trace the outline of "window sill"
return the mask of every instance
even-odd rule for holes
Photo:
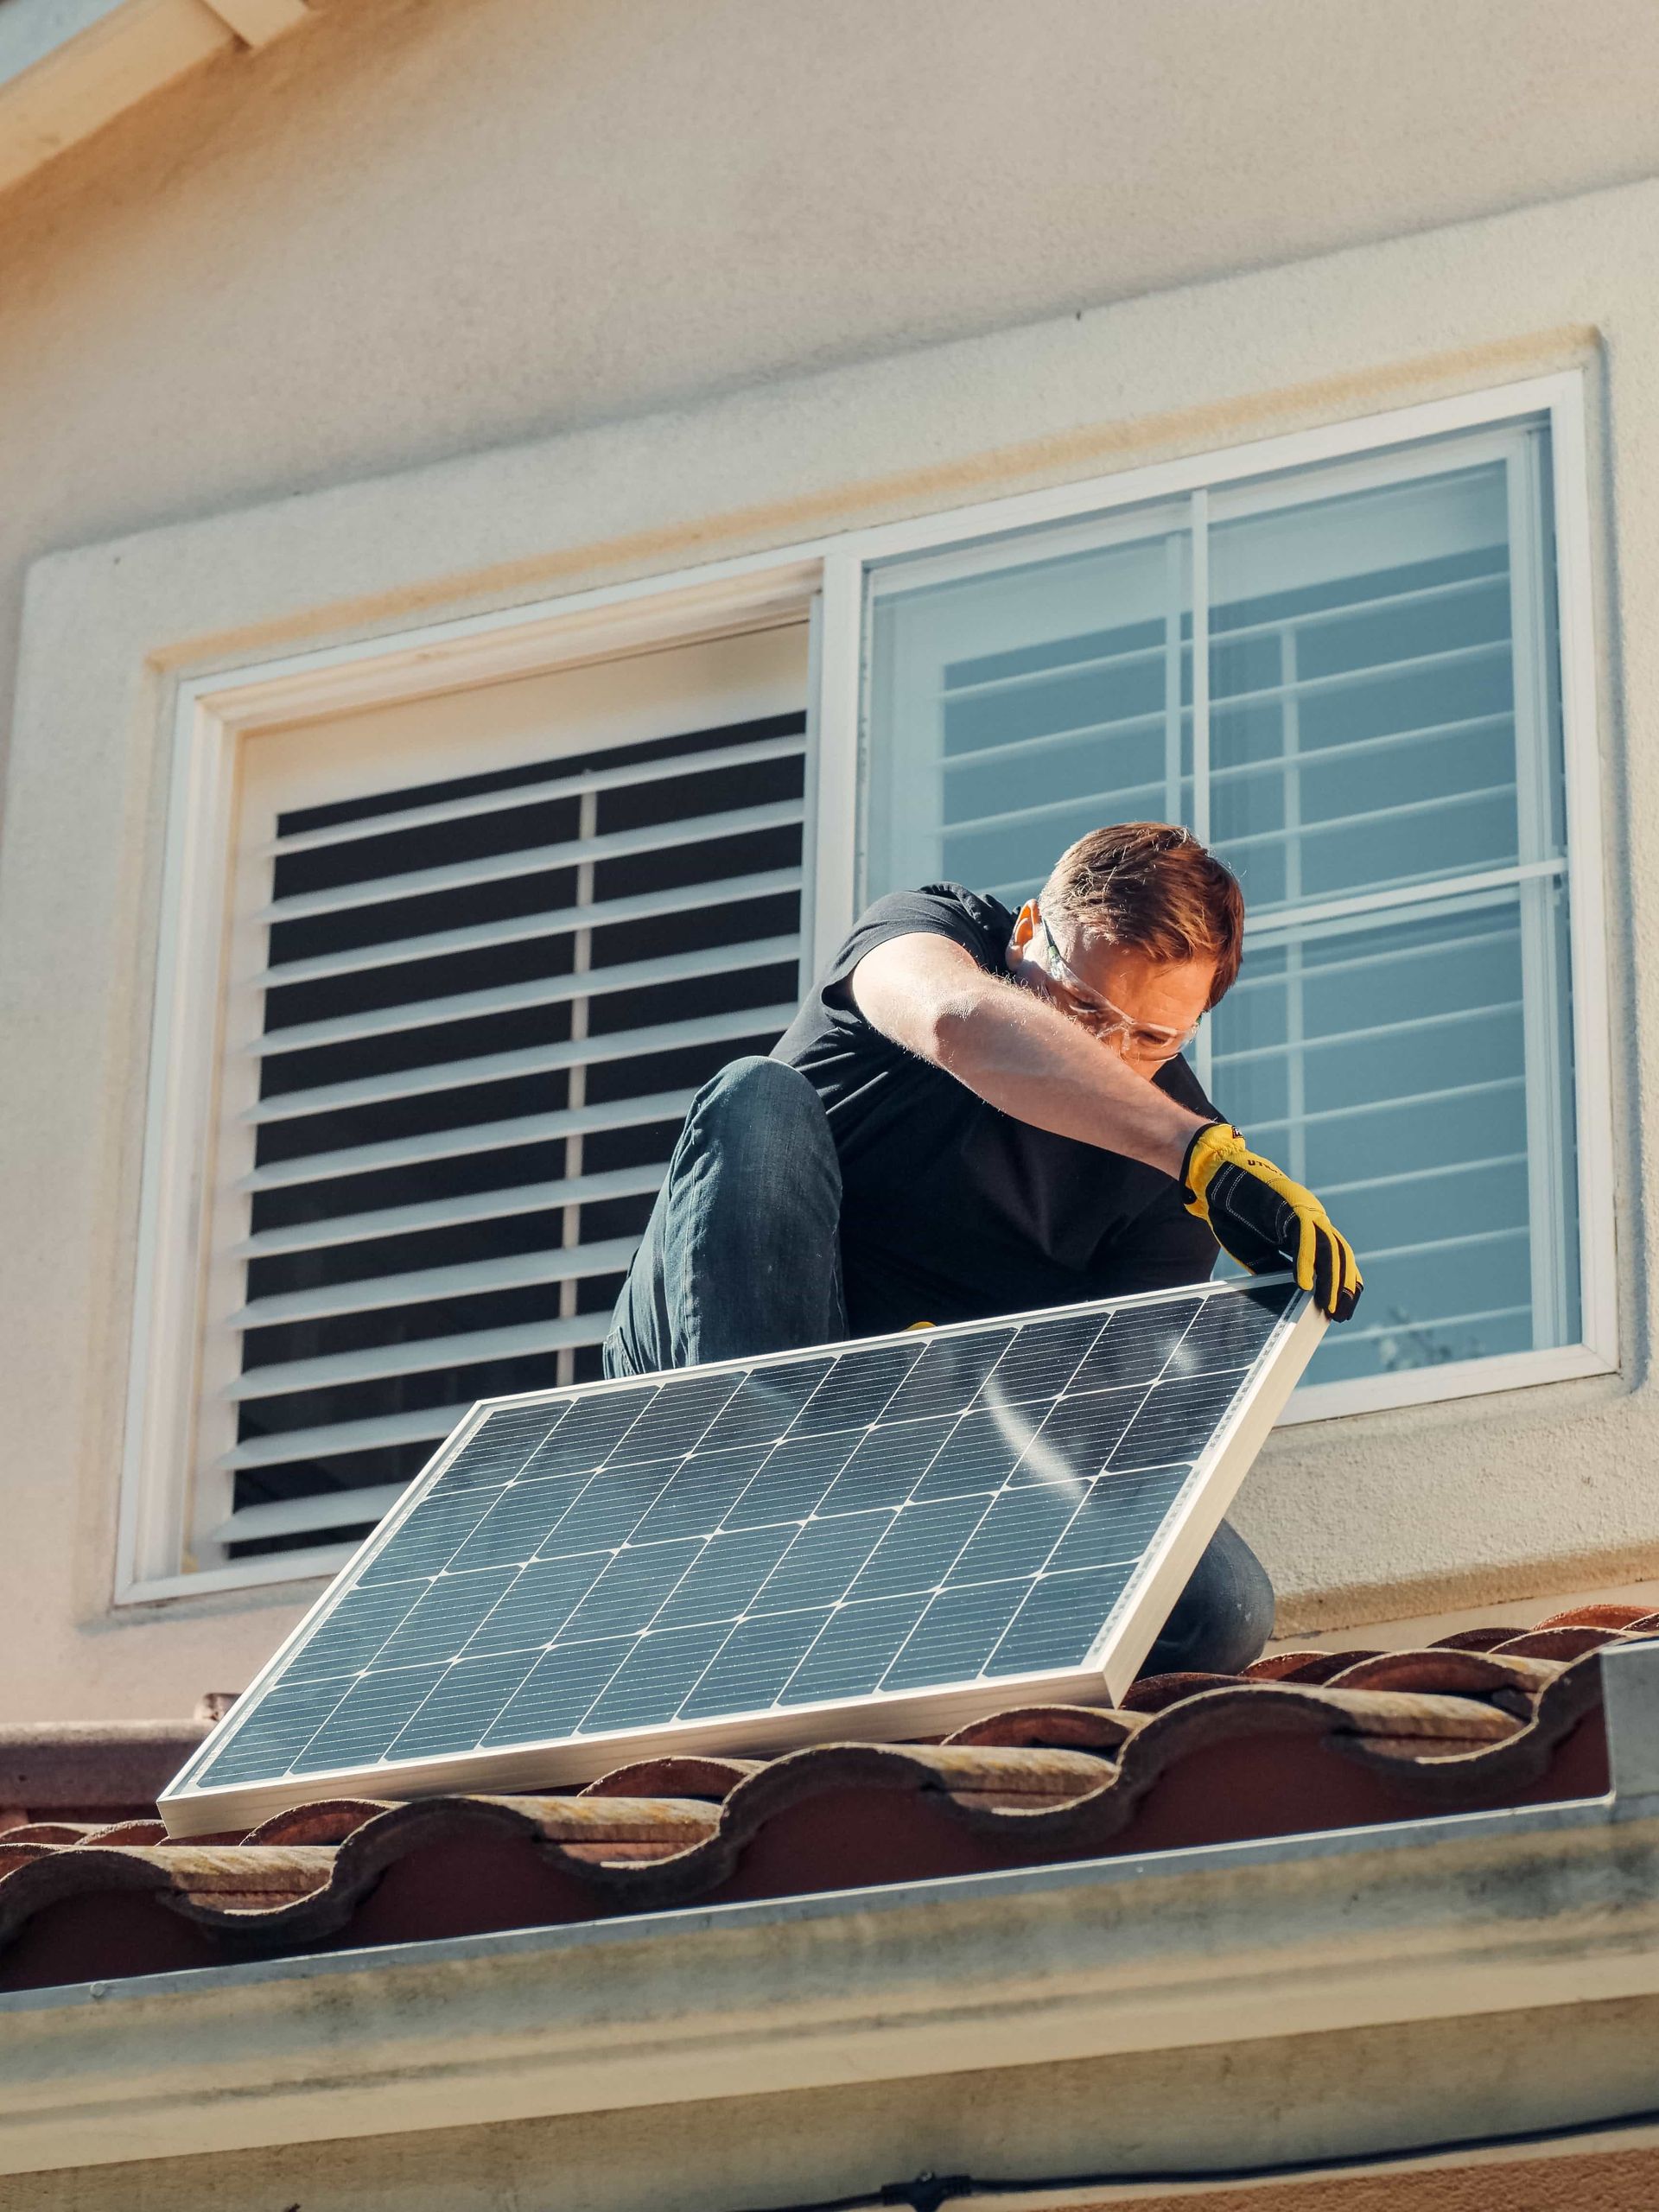
[[[1589,1344],[1577,1344],[1474,1360],[1459,1361],[1334,1382],[1303,1386],[1293,1396],[1278,1421],[1283,1427],[1447,1401],[1618,1372],[1617,1358]]]
[[[114,1602],[117,1610],[154,1605],[287,1583],[321,1582],[330,1579],[354,1556],[359,1546],[348,1543],[251,1559],[213,1568],[134,1581],[117,1588]]]

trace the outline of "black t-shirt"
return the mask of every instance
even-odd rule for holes
[[[867,910],[772,1055],[800,1069],[819,1091],[836,1140],[843,1182],[841,1237],[849,1320],[855,1335],[875,1334],[923,1320],[944,1323],[1175,1286],[1209,1276],[1217,1251],[1211,1230],[1185,1211],[1177,1184],[1146,1164],[1021,1123],[985,1103],[954,1077],[884,1037],[855,1008],[848,981],[861,958],[883,942],[910,934],[938,934],[965,947],[984,971],[1003,975],[1014,918],[1001,903],[949,883],[886,896]],[[1195,1113],[1214,1114],[1191,1067],[1179,1057],[1158,1071],[1156,1086]]]

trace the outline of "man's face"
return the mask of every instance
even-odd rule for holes
[[[1150,1078],[1188,1042],[1209,1002],[1216,969],[1213,959],[1160,960],[1132,947],[1101,943],[1062,914],[1050,925],[1034,900],[1021,908],[1007,953],[1010,973],[1114,1049],[1137,1071]]]

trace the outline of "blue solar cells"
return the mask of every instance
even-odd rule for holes
[[[632,1531],[632,1541],[643,1544],[684,1536],[710,1536],[753,1481],[768,1455],[765,1445],[728,1450],[702,1450],[682,1464],[676,1476]]]
[[[377,1669],[459,1658],[480,1625],[506,1594],[515,1579],[515,1569],[505,1567],[467,1573],[445,1573],[432,1580],[418,1601],[375,1656]]]
[[[734,1621],[746,1613],[798,1532],[797,1523],[733,1531],[720,1542],[709,1544],[666,1599],[655,1625],[668,1627],[709,1620]]]
[[[582,1478],[566,1478],[557,1481],[531,1479],[528,1474],[494,1497],[487,1510],[446,1563],[454,1572],[493,1566],[524,1566],[534,1557],[544,1537],[557,1526],[584,1486]]]
[[[331,1712],[325,1725],[331,1764],[342,1767],[378,1762],[413,1714],[436,1688],[445,1669],[439,1665],[409,1669],[396,1669],[359,1675]]]
[[[866,1696],[874,1690],[914,1625],[918,1611],[911,1599],[898,1597],[864,1602],[850,1602],[836,1608],[800,1665],[783,1688],[780,1702],[791,1706]]]
[[[912,1592],[930,1592],[943,1586],[988,1507],[988,1499],[970,1497],[944,1499],[911,1506],[898,1515],[851,1584],[847,1595],[853,1601]]]
[[[940,1592],[922,1612],[917,1626],[883,1676],[881,1687],[887,1690],[910,1690],[976,1679],[981,1674],[1014,1613],[1033,1586],[1029,1577],[963,1585]]]
[[[1121,1565],[1044,1574],[1035,1580],[1010,1624],[995,1646],[983,1671],[994,1678],[1080,1667],[1113,1605],[1127,1586],[1135,1562],[1128,1560]]]
[[[626,1636],[572,1644],[543,1653],[499,1714],[483,1731],[478,1741],[484,1745],[506,1745],[559,1737],[572,1732],[635,1649],[635,1639]]]
[[[515,1579],[492,1611],[483,1618],[469,1642],[466,1656],[537,1649],[553,1639],[609,1563],[610,1551],[573,1554],[531,1562]]]
[[[730,1624],[726,1622],[711,1622],[642,1636],[579,1726],[584,1734],[671,1722],[684,1696],[686,1683],[699,1677],[725,1640]]]
[[[726,1713],[757,1710],[772,1702],[831,1617],[831,1608],[826,1606],[747,1617],[739,1621],[709,1666],[686,1696],[680,1708],[680,1717],[693,1719]]]
[[[429,1694],[387,1747],[386,1757],[392,1759],[429,1758],[473,1748],[497,1713],[505,1706],[541,1656],[538,1649],[519,1649],[485,1656],[468,1656],[443,1669]]]

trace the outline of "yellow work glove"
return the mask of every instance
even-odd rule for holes
[[[1351,1316],[1363,1286],[1352,1248],[1335,1228],[1317,1197],[1268,1160],[1253,1153],[1237,1130],[1221,1121],[1201,1127],[1188,1146],[1180,1178],[1187,1196],[1187,1211],[1208,1223],[1220,1244],[1232,1257],[1254,1273],[1288,1264],[1300,1287],[1312,1291],[1321,1308],[1339,1322]]]

